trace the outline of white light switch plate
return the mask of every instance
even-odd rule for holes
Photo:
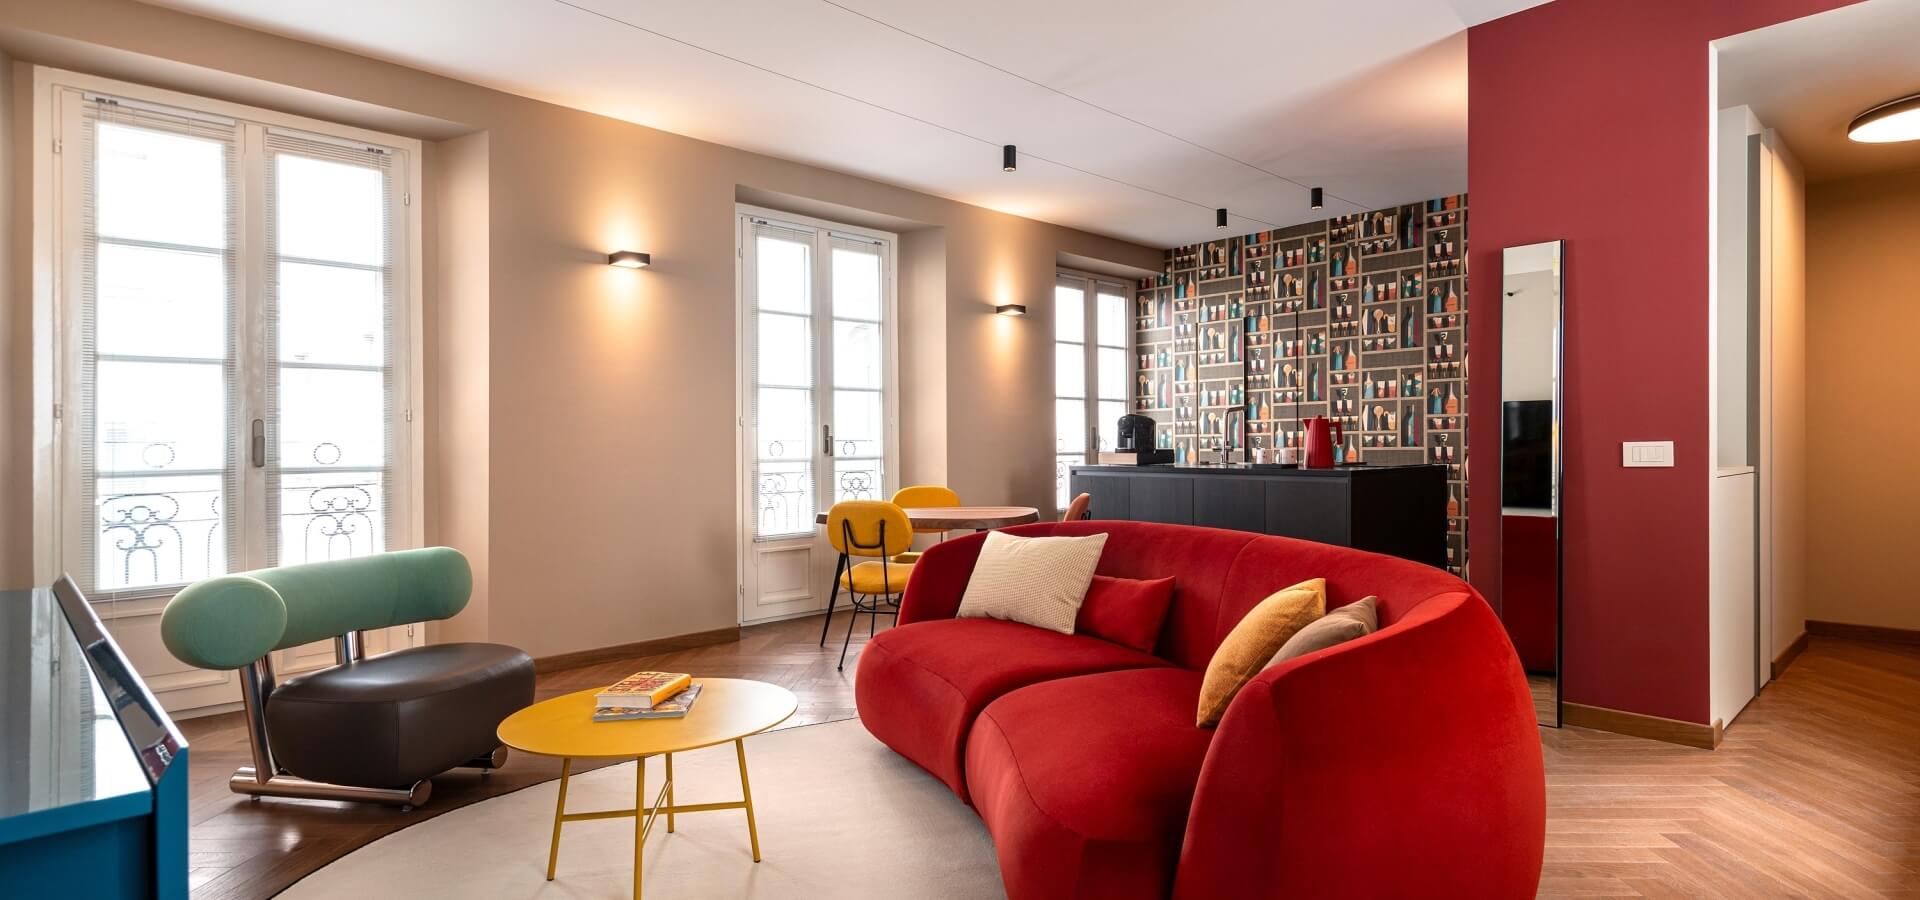
[[[1622,467],[1674,467],[1674,443],[1670,441],[1645,441],[1643,442],[1622,442]]]

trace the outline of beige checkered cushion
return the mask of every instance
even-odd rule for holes
[[[961,601],[957,616],[1009,620],[1065,634],[1073,634],[1077,613],[1085,597],[1108,536],[1104,533],[1079,537],[1017,537],[996,531],[988,534]]]

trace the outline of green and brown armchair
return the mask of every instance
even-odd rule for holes
[[[254,765],[238,769],[228,783],[241,794],[382,802],[410,809],[429,798],[432,776],[457,767],[495,768],[506,759],[495,732],[503,718],[533,701],[534,676],[531,658],[516,648],[484,643],[433,644],[367,657],[364,631],[449,618],[467,605],[473,574],[463,554],[440,546],[221,576],[187,586],[168,603],[161,620],[162,640],[175,657],[199,668],[241,670],[243,698]],[[325,639],[334,640],[336,665],[276,684],[270,653]]]

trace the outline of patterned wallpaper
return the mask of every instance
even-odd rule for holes
[[[1466,566],[1467,253],[1468,196],[1461,194],[1278,230],[1232,237],[1167,250],[1164,274],[1137,284],[1134,410],[1157,420],[1156,445],[1175,450],[1178,461],[1213,460],[1219,448],[1300,447],[1302,421],[1322,414],[1343,425],[1343,460],[1379,465],[1433,462],[1449,466],[1449,567],[1462,574]]]

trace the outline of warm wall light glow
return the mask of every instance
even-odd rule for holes
[[[1849,126],[1848,135],[1852,141],[1867,143],[1887,143],[1920,140],[1920,95],[1913,95],[1878,106],[1857,116]]]
[[[996,307],[996,313],[1005,316],[1024,316],[1027,310],[1026,306],[1022,304],[1001,304]]]
[[[608,264],[613,266],[636,269],[644,268],[650,265],[650,254],[636,251],[616,251],[608,256]]]

